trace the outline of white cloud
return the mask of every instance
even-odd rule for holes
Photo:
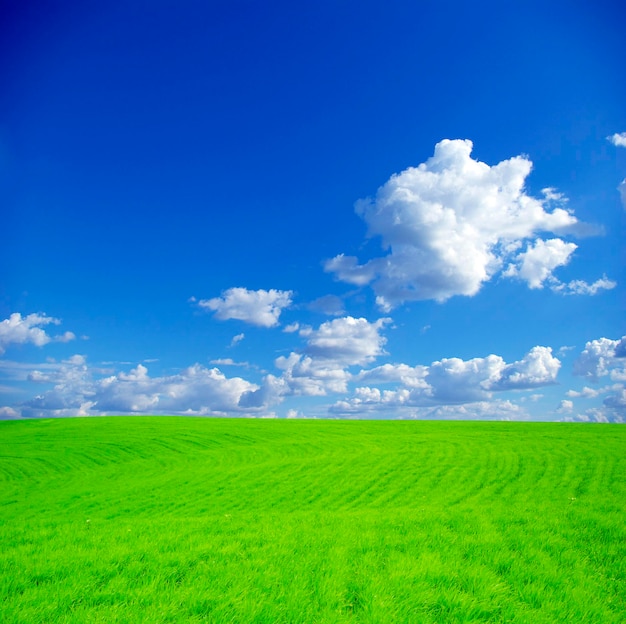
[[[40,347],[52,342],[68,342],[75,339],[75,335],[69,331],[57,336],[49,336],[42,327],[49,325],[59,325],[60,321],[57,319],[38,314],[31,314],[24,317],[19,313],[12,313],[9,318],[0,322],[0,355],[4,353],[9,345],[14,344],[25,344],[29,343]]]
[[[566,396],[573,398],[594,398],[598,396],[604,391],[600,389],[594,389],[586,386],[580,391],[570,390],[566,392]]]
[[[495,390],[529,389],[554,384],[561,365],[560,360],[552,355],[552,349],[548,347],[536,346],[521,360],[506,366],[501,372],[498,380],[490,387]]]
[[[286,418],[289,419],[306,419],[307,417],[304,413],[298,410],[294,409],[288,409],[286,413]]]
[[[347,369],[352,366],[366,364],[383,354],[386,338],[379,333],[391,319],[383,318],[371,323],[365,319],[347,316],[331,320],[320,325],[318,329],[307,327],[300,330],[300,336],[307,340],[302,354],[293,352],[288,356],[280,356],[275,362],[277,368],[282,371],[281,377],[268,376],[265,381],[266,393],[275,396],[296,395],[323,396],[329,393],[346,392],[351,376]]]
[[[16,419],[20,418],[20,412],[12,407],[4,406],[6,407],[0,407],[0,420],[5,420]]]
[[[492,391],[525,390],[550,385],[555,382],[560,366],[560,361],[552,355],[552,350],[548,347],[536,346],[519,361],[507,365],[501,356],[493,355],[464,361],[458,358],[445,359],[430,366],[426,380],[431,388],[430,395],[435,401],[443,403],[469,402],[491,398]]]
[[[366,285],[376,278],[378,272],[381,264],[381,261],[371,261],[364,265],[359,265],[357,258],[340,254],[335,257],[326,261],[324,264],[325,271],[335,273],[338,279],[359,286]]]
[[[575,361],[573,366],[574,374],[587,378],[593,381],[597,381],[600,377],[609,376],[613,379],[622,380],[626,366],[626,336],[618,340],[603,338],[587,342],[584,349],[578,359]]]
[[[573,402],[570,400],[565,399],[560,402],[559,406],[556,411],[557,411],[557,413],[567,414],[572,413],[574,406]]]
[[[392,176],[377,192],[375,198],[357,201],[355,210],[367,223],[369,237],[379,236],[388,254],[359,265],[357,258],[341,254],[325,262],[325,270],[334,273],[338,279],[357,285],[372,284],[381,309],[388,310],[404,301],[431,299],[443,301],[455,295],[473,295],[507,265],[504,276],[519,276],[536,288],[551,276],[554,269],[567,263],[576,246],[556,238],[544,241],[536,235],[542,232],[571,233],[582,226],[571,213],[563,208],[566,199],[552,188],[544,189],[542,198],[530,197],[523,187],[533,164],[526,157],[518,156],[491,166],[471,158],[472,142],[468,140],[444,140],[436,145],[434,155],[427,162]],[[518,253],[525,240],[532,240],[525,253]]]
[[[97,379],[97,370],[88,367],[83,356],[75,356],[64,362],[41,370],[31,366],[26,374],[31,381],[55,386],[24,404],[21,409],[25,416],[118,413],[183,413],[217,415],[244,413],[253,414],[281,402],[284,397],[297,395],[323,396],[329,393],[346,392],[352,374],[347,370],[350,366],[367,364],[383,353],[383,347],[386,340],[380,333],[390,319],[381,319],[371,323],[362,318],[344,317],[323,323],[318,329],[309,328],[301,329],[299,335],[306,340],[303,352],[277,358],[276,364],[281,376],[267,374],[260,386],[238,377],[228,378],[216,368],[207,369],[197,364],[175,375],[151,377],[142,363],[127,372],[120,372]],[[232,359],[217,361],[225,365],[237,365]]]
[[[201,307],[215,312],[215,317],[220,320],[237,319],[261,327],[273,327],[278,325],[280,313],[291,304],[292,291],[284,291],[272,289],[268,291],[262,289],[254,291],[245,288],[235,287],[227,290],[219,297],[206,300],[200,300],[197,304]]]
[[[314,358],[330,361],[346,366],[368,363],[384,353],[383,349],[386,339],[379,333],[385,324],[389,323],[391,319],[383,317],[372,324],[365,319],[348,316],[323,323],[318,329],[302,334],[307,337],[306,353]]]
[[[545,280],[550,279],[555,268],[565,265],[569,262],[570,257],[577,247],[574,243],[567,243],[560,238],[545,240],[537,239],[533,244],[529,244],[525,252],[518,254],[515,258],[516,264],[511,264],[503,274],[506,278],[516,276],[526,281],[531,289],[542,288]]]
[[[352,397],[337,402],[331,409],[331,413],[367,414],[399,411],[405,413],[425,414],[424,408],[432,409],[428,413],[433,416],[432,406],[467,406],[471,404],[499,404],[493,397],[494,392],[531,389],[555,383],[561,362],[553,356],[550,348],[538,346],[532,349],[519,361],[507,365],[501,356],[494,355],[465,361],[459,358],[449,358],[434,362],[429,366],[410,367],[404,364],[384,365],[368,370],[364,370],[354,376],[353,380],[385,385],[398,384],[392,389],[382,389],[370,386],[356,388]],[[526,416],[521,407],[518,416]],[[457,409],[457,417],[462,417]]]
[[[626,423],[626,411],[622,408],[615,409],[615,408],[604,405],[603,406],[589,409],[582,413],[579,413],[571,417],[567,417],[563,418],[564,421],[573,422],[602,423],[611,423],[622,424]]]
[[[228,366],[241,367],[249,369],[251,366],[249,362],[245,361],[240,362],[236,361],[231,358],[219,358],[210,360],[210,363],[215,366]]]
[[[367,392],[363,392],[352,400],[340,400],[329,408],[329,412],[339,418],[390,418],[436,420],[497,420],[501,421],[528,420],[530,415],[521,407],[507,400],[480,401],[471,403],[455,405],[413,406],[409,404],[385,403],[368,402]]]
[[[586,343],[585,348],[579,357],[574,363],[574,373],[596,382],[602,377],[608,377],[613,381],[618,383],[596,390],[585,388],[578,394],[590,399],[602,393],[609,392],[603,402],[603,407],[592,414],[594,420],[601,418],[608,422],[624,422],[626,418],[626,390],[624,386],[626,379],[626,335],[619,340],[612,340],[603,337]],[[576,391],[570,391],[567,396],[574,396]]]
[[[626,131],[621,133],[616,133],[607,137],[608,140],[614,145],[620,147],[626,147]]]
[[[245,338],[245,334],[244,333],[240,333],[240,334],[235,335],[232,339],[229,346],[230,348],[234,347]]]
[[[128,375],[121,374],[101,383],[96,398],[95,409],[106,412],[115,411],[145,412],[155,410],[162,413],[180,413],[222,415],[242,411],[239,405],[239,400],[243,394],[259,387],[239,377],[228,378],[217,368],[208,369],[196,364],[175,375],[162,377],[150,378],[145,368],[140,365]]]
[[[552,290],[567,295],[596,295],[602,290],[610,290],[616,287],[617,283],[614,281],[610,280],[604,275],[603,277],[590,284],[582,280],[573,280],[568,283],[561,283],[557,281],[551,283]]]
[[[339,393],[346,392],[350,374],[342,363],[328,359],[315,358],[293,352],[287,357],[282,356],[276,359],[276,367],[283,372],[280,378],[269,376],[270,385],[276,395],[282,395],[325,396],[329,393]]]
[[[622,204],[625,209],[626,209],[626,179],[625,179],[618,185],[618,190],[620,194]]]
[[[428,385],[425,379],[429,369],[425,366],[419,365],[412,367],[406,364],[390,364],[388,363],[372,369],[362,371],[353,378],[356,381],[381,384],[398,383],[408,388],[427,388]]]
[[[75,357],[61,364],[51,372],[38,374],[32,373],[32,381],[54,384],[52,389],[21,405],[21,412],[24,417],[95,415],[117,413],[193,414],[202,415],[228,415],[258,412],[257,406],[244,406],[239,403],[246,393],[256,390],[260,387],[239,377],[228,378],[217,368],[208,369],[196,364],[174,375],[150,377],[147,368],[140,364],[127,372],[122,372],[102,378],[96,378],[96,369],[89,368],[83,357]]]
[[[474,358],[468,361],[457,358],[444,359],[432,364],[426,377],[426,381],[430,387],[426,394],[436,403],[464,403],[484,400],[490,398],[490,390],[499,380],[505,365],[504,361],[500,356],[490,355],[484,358]]]
[[[284,327],[283,330],[284,333],[294,333],[300,330],[300,325],[298,322],[294,322]]]

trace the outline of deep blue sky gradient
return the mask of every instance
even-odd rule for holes
[[[354,201],[371,195],[394,174],[425,161],[442,138],[473,140],[473,157],[490,165],[524,153],[534,164],[526,189],[534,197],[548,185],[565,194],[576,217],[603,230],[605,234],[576,240],[577,254],[559,273],[561,280],[583,279],[591,283],[605,273],[618,287],[592,296],[565,297],[502,278],[487,283],[475,297],[405,303],[393,311],[384,361],[426,365],[445,357],[473,358],[495,353],[511,363],[537,345],[584,348],[585,343],[604,336],[616,340],[624,334],[624,211],[616,188],[626,174],[626,150],[610,144],[605,137],[626,130],[625,11],[618,2],[353,2],[78,2],[3,2],[0,23],[0,185],[4,232],[0,255],[0,320],[14,313],[43,313],[62,320],[61,329],[74,331],[78,341],[39,348],[25,344],[3,355],[8,360],[30,362],[82,353],[91,363],[116,362],[116,373],[151,358],[150,372],[160,375],[225,356],[245,360],[276,374],[272,361],[298,347],[294,334],[251,327],[241,321],[219,321],[189,302],[190,297],[207,300],[230,288],[294,290],[294,305],[281,315],[283,325],[297,321],[317,326],[329,318],[306,308],[311,301],[328,294],[344,296],[346,315],[380,318],[371,290],[340,283],[323,270],[323,261],[340,253],[366,258],[380,253],[380,239],[366,240],[366,224],[353,212]],[[579,380],[570,379],[573,355],[562,361],[560,394],[549,388],[552,409]],[[29,398],[8,382],[5,405],[17,406]],[[247,334],[235,352],[226,347],[239,331]],[[250,369],[248,379],[260,384],[263,373]]]

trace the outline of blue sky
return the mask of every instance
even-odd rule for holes
[[[0,31],[0,198],[4,233],[0,254],[0,413],[5,418],[154,413],[229,416],[348,418],[444,418],[624,421],[626,410],[625,272],[626,150],[625,13],[619,2],[355,2],[80,2],[4,3]]]

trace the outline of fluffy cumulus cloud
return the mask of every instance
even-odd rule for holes
[[[387,363],[380,366],[367,370],[362,370],[359,374],[355,375],[354,380],[361,383],[380,384],[398,383],[407,388],[419,388],[426,389],[428,385],[425,379],[429,370],[427,366],[420,365],[414,366],[410,366],[406,364],[395,364]]]
[[[541,198],[532,197],[525,192],[525,182],[533,164],[526,157],[518,156],[491,166],[472,158],[472,142],[468,140],[444,140],[436,145],[434,155],[424,163],[392,176],[378,191],[375,197],[357,202],[355,211],[366,221],[369,237],[380,237],[387,254],[360,264],[356,257],[341,254],[327,261],[324,268],[339,279],[357,285],[372,284],[381,308],[387,310],[405,301],[432,299],[443,301],[455,295],[471,296],[498,273],[526,281],[531,288],[541,288],[545,282],[555,283],[554,270],[568,263],[577,246],[555,235],[545,240],[539,235],[546,232],[562,235],[578,231],[582,226],[565,206],[565,199],[553,189],[545,189]]]
[[[352,376],[348,369],[352,367],[365,365],[384,353],[385,338],[381,332],[391,319],[383,318],[371,323],[366,319],[346,316],[323,323],[316,329],[308,328],[301,329],[299,333],[306,341],[302,352],[293,352],[288,356],[282,356],[276,359],[275,365],[281,372],[280,378],[270,376],[265,380],[272,388],[274,393],[284,396],[289,395],[323,396],[329,393],[346,392],[348,383]]]
[[[495,390],[531,389],[548,385],[555,383],[561,364],[560,360],[552,355],[552,349],[548,347],[536,346],[520,361],[505,366],[501,371],[498,380],[490,387]]]
[[[599,396],[604,396],[602,407],[591,408],[577,415],[576,419],[585,421],[606,422],[626,422],[626,335],[620,339],[601,338],[587,342],[584,349],[574,363],[574,373],[594,383],[609,379],[609,385],[593,388],[586,386],[581,391],[569,390],[567,396],[571,398],[593,399]]]
[[[240,405],[241,398],[245,393],[258,389],[257,385],[238,377],[227,378],[218,368],[206,368],[197,364],[187,368],[174,375],[150,377],[147,367],[140,364],[130,371],[104,376],[97,375],[97,370],[90,368],[83,356],[75,356],[50,369],[42,372],[35,370],[28,375],[30,381],[53,385],[52,389],[46,391],[21,405],[21,414],[26,417],[49,416],[71,416],[122,413],[137,413],[211,415],[223,415],[256,412],[255,408],[245,408]]]
[[[626,364],[626,335],[618,340],[603,338],[587,342],[583,351],[574,363],[574,373],[595,382],[600,378],[608,376],[612,379],[622,381],[626,380],[625,372]]]
[[[383,318],[371,323],[364,318],[356,318],[349,316],[322,323],[317,330],[305,329],[299,333],[306,337],[307,343],[305,351],[309,355],[317,359],[331,361],[346,366],[369,363],[383,353],[383,349],[386,339],[380,332],[385,325],[390,322],[390,318]]]
[[[60,321],[58,319],[39,314],[30,314],[24,317],[19,313],[12,313],[9,318],[0,322],[0,355],[5,353],[6,349],[11,345],[16,344],[32,344],[40,347],[52,342],[67,342],[75,339],[75,335],[68,331],[60,335],[54,336],[50,336],[43,327],[50,325],[59,325]]]
[[[618,147],[626,147],[626,131],[621,133],[616,133],[606,138],[614,145]]]
[[[239,400],[244,393],[257,388],[257,386],[239,377],[228,378],[217,368],[209,369],[196,364],[172,376],[150,378],[147,374],[147,369],[141,365],[126,375],[121,374],[101,381],[98,386],[97,400],[94,407],[101,411],[145,412],[153,410],[162,413],[184,413],[206,415],[223,415],[240,412]]]
[[[518,254],[516,258],[516,264],[511,264],[504,273],[505,276],[517,276],[526,281],[531,289],[542,288],[546,280],[553,278],[553,272],[555,268],[568,264],[571,255],[577,247],[574,243],[567,243],[559,238],[544,241],[539,239],[528,245],[526,251]]]
[[[268,290],[249,290],[238,286],[227,290],[219,297],[206,300],[201,300],[197,303],[201,308],[213,311],[217,319],[222,320],[237,319],[261,327],[273,327],[278,325],[281,311],[290,306],[292,301],[292,291],[285,291],[272,289]]]
[[[502,357],[495,355],[467,360],[448,358],[434,362],[429,366],[410,367],[404,364],[386,365],[362,371],[354,377],[355,381],[368,382],[388,387],[363,386],[356,388],[352,397],[338,401],[331,409],[334,414],[364,415],[380,412],[412,414],[416,417],[434,416],[444,406],[451,410],[453,406],[467,406],[474,404],[482,406],[479,411],[485,417],[485,405],[493,403],[493,392],[512,390],[525,390],[554,384],[561,364],[548,347],[536,346],[521,360],[507,365]],[[511,417],[511,409],[507,409],[507,415]],[[456,417],[463,417],[463,409]]]
[[[390,320],[383,318],[373,322],[348,316],[322,323],[318,328],[305,327],[298,330],[304,342],[302,350],[276,359],[277,375],[267,374],[259,385],[238,377],[227,377],[217,368],[206,368],[197,364],[174,375],[150,377],[147,367],[141,364],[127,372],[113,372],[89,367],[84,357],[78,355],[60,363],[31,366],[20,374],[31,382],[53,386],[20,406],[21,415],[28,417],[43,416],[94,415],[105,413],[175,413],[210,415],[266,413],[271,406],[279,403],[289,396],[324,396],[330,393],[345,393],[352,376],[351,367],[366,365],[384,353],[385,338],[381,332]]]

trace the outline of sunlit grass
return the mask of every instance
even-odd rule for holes
[[[169,622],[262,623],[425,622],[623,623],[626,601],[626,428],[608,425],[492,423],[304,422],[167,418],[110,418],[0,423],[0,621],[8,623]]]

